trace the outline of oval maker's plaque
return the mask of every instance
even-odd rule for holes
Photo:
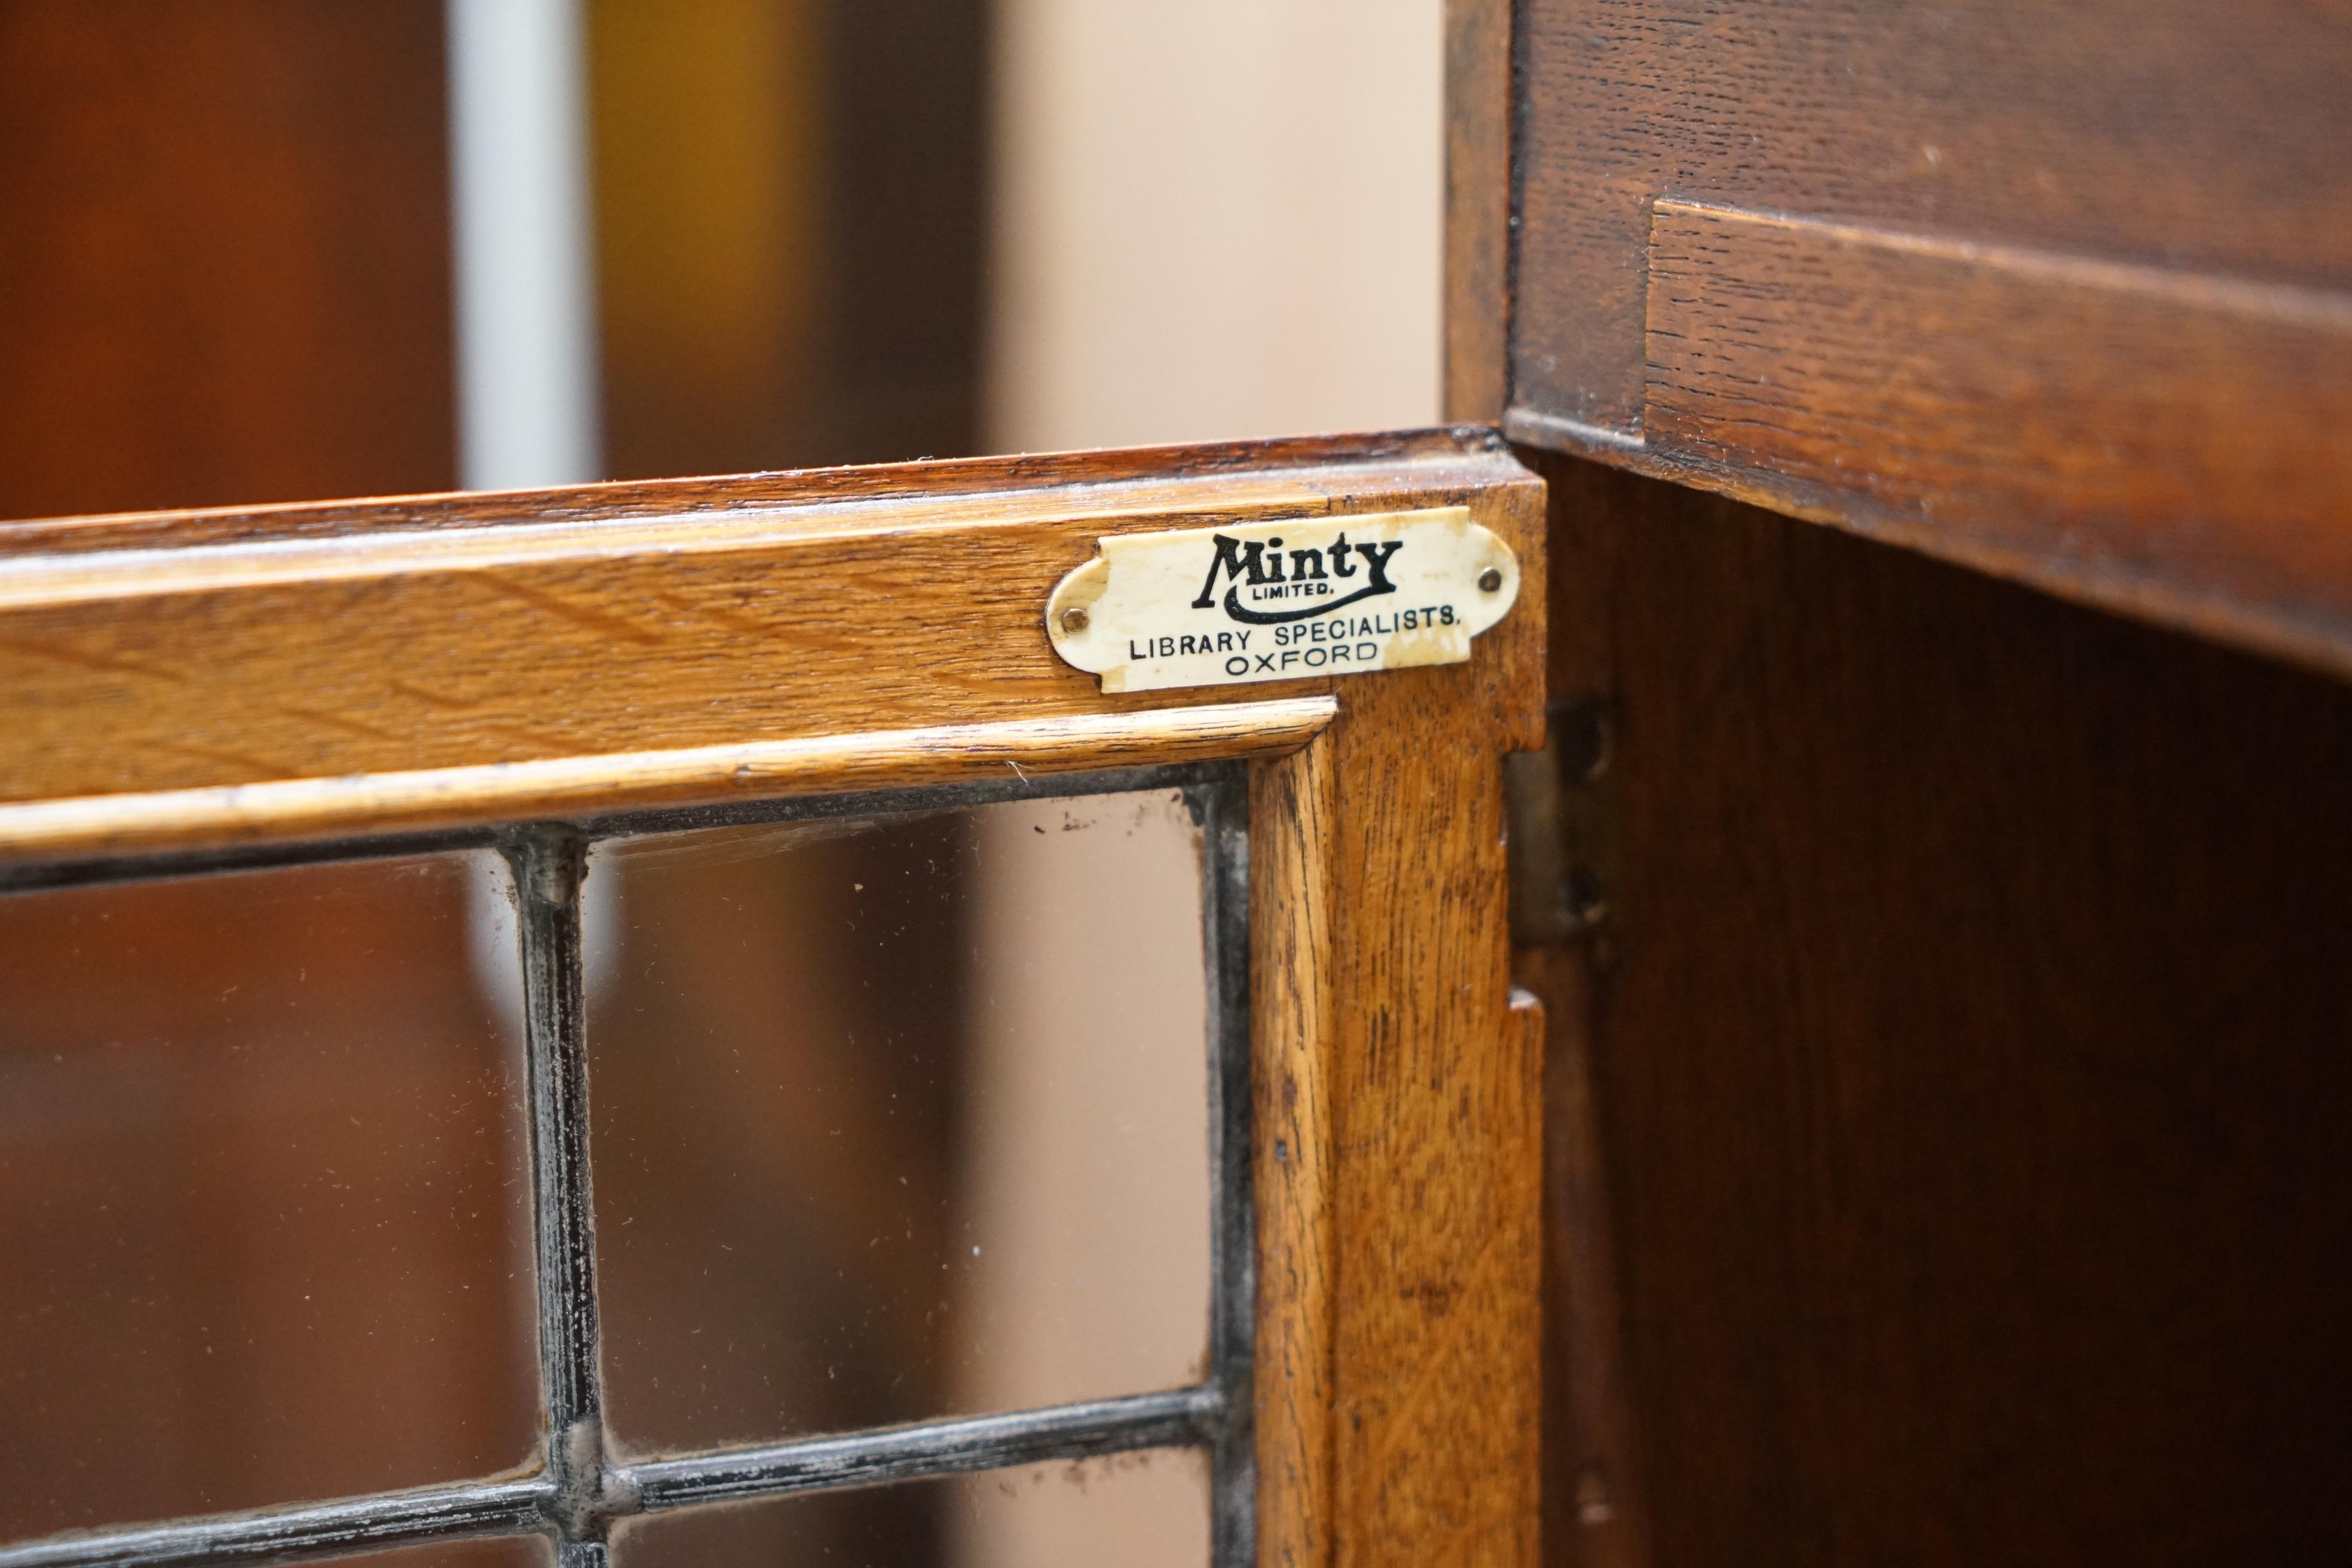
[[[1099,675],[1104,692],[1244,683],[1466,661],[1473,637],[1498,622],[1516,601],[1521,577],[1513,551],[1459,506],[1403,512],[1293,520],[1211,529],[1101,537],[1097,558],[1065,575],[1049,599],[1045,622],[1055,649],[1066,663]]]

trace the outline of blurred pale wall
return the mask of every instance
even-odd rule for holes
[[[1181,804],[1159,796],[1034,803],[986,812],[977,847],[965,1161],[966,1226],[1002,1242],[1017,1264],[972,1268],[960,1318],[971,1338],[957,1377],[961,1408],[991,1409],[1178,1385],[1201,1375],[1206,1332],[1210,1239],[1204,984],[1195,833]],[[951,1515],[949,1535],[961,1568],[1069,1568],[1105,1563],[1202,1568],[1207,1552],[1205,1467],[1187,1456],[1160,1454],[1069,1475],[1059,1466],[979,1493],[982,1506]]]
[[[994,206],[984,428],[994,449],[1025,450],[1423,425],[1438,410],[1443,51],[1440,0],[1197,0],[1182,5],[1104,0],[1003,0],[998,13]]]
[[[998,16],[992,251],[983,428],[992,449],[1035,450],[1430,424],[1438,414],[1442,167],[1441,0],[1206,0],[1184,5],[1079,0],[1004,0]],[[1167,1063],[1196,1060],[1202,1047],[1198,1013],[1072,1018],[1076,986],[1001,999],[972,1021],[977,1061],[1018,1091],[978,1095],[974,1186],[991,1202],[1058,1219],[1067,1264],[1150,1281],[1153,1252],[1199,1245],[1198,1166],[1148,1138],[1086,1144],[1085,1120],[1055,1115],[1055,1082],[1087,1082],[1113,1106],[1167,1090]],[[1014,909],[1055,910],[1053,973],[1073,976],[1190,966],[1182,979],[1198,985],[1198,946],[1137,936],[1190,921],[1195,877],[1142,839],[1097,844],[1085,861],[1019,856],[1019,823],[1003,822],[999,854],[982,853],[982,945],[1022,940]],[[1051,1506],[960,1514],[956,1543],[965,1564],[1200,1566],[1207,1542],[1199,1468],[1163,1464]],[[1091,1232],[1064,1188],[1088,1160],[1119,1159],[1123,1221]],[[1034,1387],[1067,1353],[1041,1312],[1034,1335],[1001,1343],[992,1378]],[[1175,1304],[1137,1297],[1123,1310],[1156,1331]],[[1101,1058],[1117,1043],[1126,1078],[1108,1083]],[[1139,1226],[1137,1192],[1158,1194],[1159,1212]]]

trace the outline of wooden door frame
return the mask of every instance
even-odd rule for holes
[[[262,847],[464,830],[640,808],[889,790],[1159,763],[1248,762],[1260,1562],[1533,1561],[1537,1510],[1540,1016],[1509,984],[1502,756],[1542,741],[1544,489],[1485,427],[1417,433],[0,525],[0,713],[17,742],[0,762],[0,884],[213,869]],[[1042,621],[1049,590],[1108,533],[1461,505],[1517,552],[1527,588],[1465,664],[1254,687],[1110,695],[1053,654]]]

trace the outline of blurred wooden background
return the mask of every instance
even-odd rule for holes
[[[1429,422],[1435,410],[1440,58],[1436,3],[1107,8],[1087,0],[590,0],[583,7],[602,473],[619,478]],[[1116,826],[1063,837],[1030,854],[1031,824],[947,822],[803,846],[786,858],[591,878],[631,968],[600,1005],[596,1125],[615,1421],[653,1447],[748,1437],[786,1415],[805,1429],[1183,1376],[1199,1110],[1168,1072],[1198,1068],[1181,940],[1127,941],[1141,900],[1181,938],[1191,886],[1162,839]],[[22,1200],[0,1217],[0,1535],[472,1475],[520,1462],[534,1438],[514,1055],[479,869],[373,867],[0,900],[0,1173]],[[32,0],[0,10],[0,518],[440,489],[461,482],[446,25],[442,0]],[[630,1560],[1188,1561],[1202,1537],[1198,1467],[1160,1459],[1068,1483],[1025,1475],[663,1521],[635,1531]],[[1022,968],[1023,911],[1052,923],[1054,947],[1155,985],[1121,1057],[1094,1048],[1088,989]],[[744,1037],[797,1037],[792,1089],[729,1086]],[[961,1251],[957,1215],[998,1226],[1027,1272]],[[891,941],[851,942],[831,919],[854,898]],[[425,1554],[527,1560],[528,1543]],[[936,952],[919,985],[903,982],[908,951]],[[953,1274],[945,1316],[917,1281]]]

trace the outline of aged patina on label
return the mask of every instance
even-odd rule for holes
[[[1500,621],[1518,595],[1520,571],[1509,547],[1459,506],[1419,510],[1102,537],[1097,558],[1066,575],[1050,596],[1045,621],[1054,647],[1066,662],[1098,675],[1105,692],[1246,683],[1459,662],[1468,659],[1472,637]]]

